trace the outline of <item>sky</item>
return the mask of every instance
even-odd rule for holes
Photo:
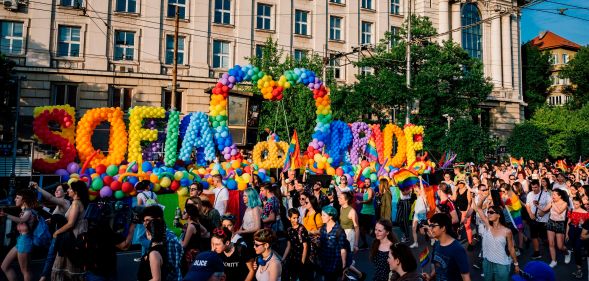
[[[522,44],[536,37],[541,31],[548,30],[576,43],[582,45],[589,45],[589,0],[546,0],[543,2],[529,7],[529,8],[522,10],[521,35]],[[559,14],[564,8],[564,15]]]

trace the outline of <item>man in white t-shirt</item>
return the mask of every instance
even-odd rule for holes
[[[548,192],[541,189],[540,184],[538,180],[532,180],[530,183],[531,192],[527,193],[526,204],[526,208],[531,219],[530,228],[530,234],[532,241],[534,252],[532,259],[540,259],[542,256],[539,250],[539,238],[544,237],[543,235],[546,235],[546,224],[549,218],[549,212],[544,212],[540,209],[544,209],[551,201],[551,194]]]
[[[214,194],[215,198],[213,207],[218,211],[220,215],[224,215],[226,211],[229,198],[229,193],[227,188],[223,184],[221,175],[217,174],[218,175],[213,175],[213,184],[214,188],[211,190],[203,190],[203,194]]]

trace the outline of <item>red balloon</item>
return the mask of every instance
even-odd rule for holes
[[[110,189],[114,191],[119,190],[120,190],[122,186],[121,182],[117,181],[112,181],[110,185]]]
[[[175,180],[171,183],[170,188],[172,191],[176,191],[180,186],[180,183],[177,181]]]
[[[106,176],[103,178],[103,182],[105,186],[107,186],[111,185],[111,184],[113,181],[114,180],[112,176]]]
[[[125,182],[123,183],[121,188],[124,193],[129,193],[133,191],[134,189],[133,185],[132,184],[128,182]]]
[[[96,169],[96,173],[100,175],[106,172],[106,166],[103,164],[101,164],[97,166]]]

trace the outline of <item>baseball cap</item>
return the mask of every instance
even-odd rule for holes
[[[208,280],[214,273],[219,272],[224,272],[224,267],[222,259],[214,252],[208,251],[199,254],[196,258],[191,267],[186,275],[183,280],[188,281],[197,281]]]
[[[555,273],[549,265],[543,262],[537,261],[533,261],[527,263],[524,269],[520,271],[520,274],[516,274],[512,275],[512,281],[532,281],[530,280],[538,281],[555,281]]]

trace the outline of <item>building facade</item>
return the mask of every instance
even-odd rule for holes
[[[183,112],[198,111],[208,112],[209,96],[206,91],[215,84],[219,76],[235,64],[247,64],[246,57],[257,56],[267,38],[272,37],[284,51],[297,58],[316,52],[327,59],[337,81],[352,84],[361,70],[351,65],[362,53],[341,57],[336,56],[362,46],[377,43],[387,31],[398,33],[408,11],[430,18],[441,35],[437,40],[452,40],[462,45],[470,55],[482,59],[485,72],[495,86],[493,92],[482,105],[481,119],[496,135],[505,136],[522,117],[523,105],[520,82],[519,15],[515,12],[516,0],[471,1],[415,0],[408,7],[408,0],[241,0],[167,0],[157,1],[133,0],[8,0],[0,10],[1,38],[0,51],[18,63],[16,69],[25,79],[21,84],[21,115],[23,119],[23,132],[31,132],[30,121],[34,106],[70,104],[76,107],[78,116],[93,107],[120,106],[125,110],[135,105],[171,106],[171,74],[173,59],[174,17],[178,6],[179,24],[178,90],[175,107]],[[248,94],[230,96],[229,123],[237,143],[245,143],[245,127],[251,111]]]
[[[570,78],[560,78],[560,72],[565,65],[572,59],[581,47],[580,45],[562,37],[550,31],[543,31],[536,37],[532,39],[529,43],[538,47],[539,50],[549,52],[552,65],[551,74],[551,80],[552,84],[548,90],[549,94],[547,98],[547,104],[554,106],[563,106],[569,101],[570,97],[565,91],[565,88],[571,86]]]

